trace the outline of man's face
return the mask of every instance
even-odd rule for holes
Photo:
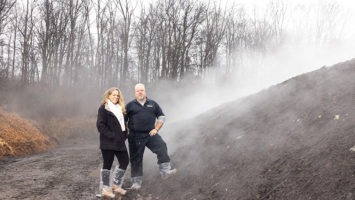
[[[141,101],[145,100],[146,96],[146,94],[144,86],[137,86],[135,89],[135,98],[140,101]]]

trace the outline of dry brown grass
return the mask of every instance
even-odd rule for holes
[[[43,151],[47,150],[53,146],[48,137],[41,133],[36,122],[26,119],[25,119],[14,113],[8,113],[0,109],[0,160],[5,156],[21,156]]]
[[[70,117],[64,118],[54,117],[49,119],[45,119],[40,121],[41,127],[42,132],[49,136],[52,140],[54,140],[59,143],[61,143],[71,138],[76,137],[90,137],[90,133],[97,130],[96,129],[96,118],[80,117]]]

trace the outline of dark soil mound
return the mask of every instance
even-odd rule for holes
[[[177,136],[173,140],[169,140],[168,144],[177,145],[173,150],[172,161],[179,171],[176,176],[164,181],[149,179],[144,182],[143,197],[151,194],[152,198],[167,199],[340,199],[355,199],[355,153],[351,148],[355,146],[355,59],[296,77],[252,96],[228,103],[186,122],[175,124],[170,127],[181,127],[173,133],[165,133]]]

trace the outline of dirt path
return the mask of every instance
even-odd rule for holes
[[[58,148],[52,150],[52,151],[34,155],[29,157],[11,159],[0,162],[0,178],[1,182],[0,193],[0,199],[39,199],[43,200],[66,199],[95,199],[95,192],[98,191],[99,167],[101,162],[99,157],[100,153],[97,144],[97,139],[93,136],[89,139],[84,137],[72,138]]]

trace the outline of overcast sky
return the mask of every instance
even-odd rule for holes
[[[344,14],[346,13],[346,14],[350,20],[351,18],[354,23],[355,21],[355,1],[353,0],[279,0],[281,2],[286,3],[288,8],[289,13],[291,8],[292,10],[296,5],[315,6],[316,6],[320,4],[330,3],[334,3],[339,5],[339,8],[343,10]],[[236,5],[240,4],[245,6],[248,10],[249,11],[257,10],[257,14],[262,15],[268,5],[271,1],[273,1],[277,2],[278,0],[211,0],[211,1],[221,5],[227,5],[227,8],[231,6],[232,5]],[[354,27],[350,30],[354,35],[355,31],[355,26],[351,26]],[[291,10],[291,14],[292,13],[296,15],[298,14],[294,12]],[[301,17],[303,16],[299,16],[297,17]]]

